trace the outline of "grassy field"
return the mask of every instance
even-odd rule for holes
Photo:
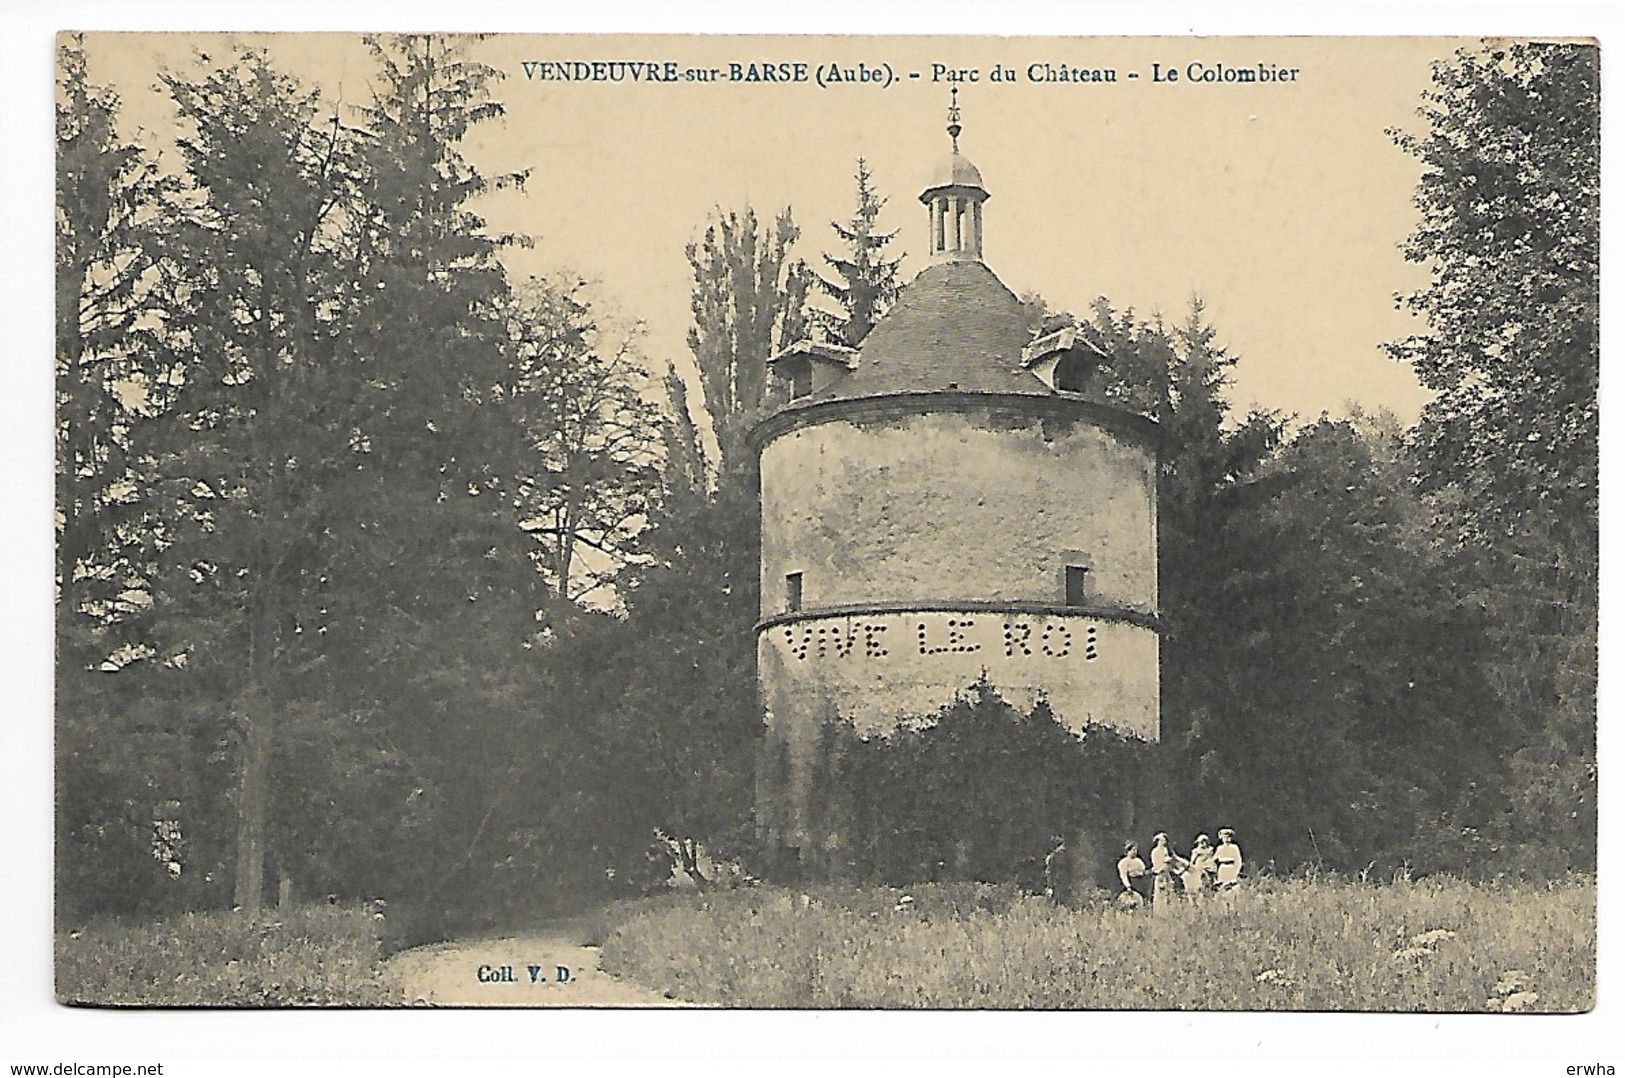
[[[926,886],[912,891],[829,888],[804,893],[765,888],[669,898],[622,909],[601,931],[605,970],[695,1002],[754,1007],[1168,1009],[1571,1012],[1591,1009],[1595,994],[1596,888],[1591,878],[1554,885],[1489,887],[1446,878],[1379,885],[1320,880],[1260,880],[1231,895],[1156,912],[1114,909],[1102,901],[1074,910],[1006,889],[977,885]]]
[[[400,1003],[400,996],[380,976],[379,916],[371,910],[322,906],[284,912],[272,911],[253,919],[227,912],[192,914],[141,925],[96,920],[84,927],[59,933],[56,942],[56,987],[60,1002],[115,1005],[276,1007],[281,1006],[373,1006]]]

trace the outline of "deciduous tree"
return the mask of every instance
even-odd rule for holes
[[[1415,200],[1422,220],[1403,248],[1408,259],[1428,266],[1430,283],[1403,298],[1404,307],[1426,320],[1427,328],[1390,346],[1437,395],[1425,408],[1419,430],[1426,489],[1454,485],[1463,493],[1453,516],[1471,533],[1491,541],[1531,531],[1557,539],[1563,570],[1584,582],[1595,572],[1597,495],[1600,146],[1598,50],[1584,44],[1516,43],[1509,46],[1459,51],[1452,61],[1434,64],[1432,89],[1423,95],[1426,133],[1391,132],[1397,144],[1423,165]]]
[[[1524,42],[1465,50],[1434,65],[1432,89],[1423,95],[1424,132],[1392,131],[1396,143],[1423,165],[1415,200],[1422,219],[1403,250],[1430,271],[1429,284],[1401,299],[1404,307],[1426,320],[1427,329],[1389,346],[1437,396],[1425,407],[1416,435],[1416,480],[1431,495],[1445,539],[1477,563],[1468,600],[1487,610],[1497,627],[1501,658],[1484,671],[1522,730],[1500,746],[1508,759],[1506,780],[1486,786],[1457,824],[1500,852],[1521,848],[1542,873],[1595,864],[1598,494],[1600,114],[1598,49],[1588,44]]]
[[[534,282],[518,292],[509,317],[509,364],[498,395],[504,409],[516,412],[531,454],[515,485],[524,529],[538,540],[540,564],[556,598],[566,602],[607,597],[606,589],[627,565],[644,559],[638,541],[662,495],[659,412],[646,393],[648,378],[629,335],[607,349],[581,283]]]
[[[804,315],[810,272],[791,252],[800,234],[788,207],[779,213],[769,233],[764,231],[753,208],[747,207],[744,213],[718,211],[699,242],[689,244],[686,251],[694,279],[691,306],[694,320],[687,337],[698,368],[705,407],[717,442],[721,469],[747,467],[744,439],[762,401],[766,386],[766,360],[781,348],[805,335]]]

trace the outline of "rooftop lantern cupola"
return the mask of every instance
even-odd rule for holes
[[[956,87],[951,92],[947,131],[952,141],[951,156],[940,165],[931,182],[919,197],[928,208],[929,220],[930,253],[933,260],[981,260],[983,252],[982,204],[990,197],[984,186],[979,169],[959,152],[958,139],[962,129]]]

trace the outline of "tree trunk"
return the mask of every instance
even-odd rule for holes
[[[243,758],[239,790],[237,846],[234,885],[234,906],[246,913],[257,913],[261,906],[264,880],[265,838],[269,806],[269,776],[272,751],[272,740],[266,717],[259,715],[245,715]]]

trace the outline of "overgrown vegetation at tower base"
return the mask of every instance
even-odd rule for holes
[[[1121,835],[1131,833],[1135,800],[1134,778],[1149,761],[1150,744],[1096,722],[1074,732],[1061,724],[1044,701],[1025,711],[1008,703],[984,677],[935,713],[908,721],[888,733],[862,733],[849,721],[826,723],[815,729],[803,774],[793,778],[787,742],[767,742],[759,776],[758,820],[800,839],[799,855],[790,863],[772,863],[774,879],[913,880],[1002,880],[1035,889],[1043,885],[1044,857],[1062,837],[1072,849],[1063,888],[1086,881],[1107,882]],[[803,814],[769,814],[788,798],[778,795],[797,780],[816,792]]]
[[[602,936],[604,969],[693,1002],[743,1007],[1313,1010],[1566,1013],[1589,1010],[1595,999],[1596,890],[1594,877],[1577,877],[1548,885],[1491,886],[1438,877],[1381,886],[1330,878],[1253,880],[1240,892],[1156,914],[1147,909],[1120,911],[1101,898],[1070,909],[1007,887],[974,884],[926,885],[906,892],[890,888],[744,889],[637,907]]]

